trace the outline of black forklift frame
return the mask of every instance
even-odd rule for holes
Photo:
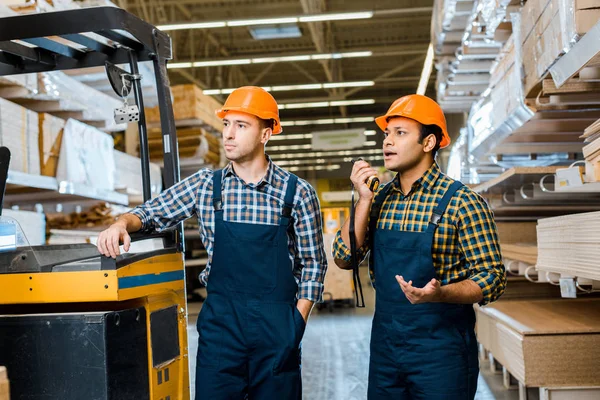
[[[164,160],[164,183],[166,188],[170,187],[180,180],[177,137],[167,69],[167,62],[172,59],[171,38],[164,32],[122,9],[114,7],[96,7],[91,8],[7,17],[0,19],[0,76],[66,70],[104,66],[107,61],[113,64],[129,64],[131,74],[138,75],[138,62],[152,61],[155,73],[162,135]],[[141,84],[139,79],[134,79],[133,86],[135,99],[140,111],[140,118],[138,124],[144,202],[150,198],[149,150]],[[177,248],[182,252],[182,224],[178,224],[174,238]],[[94,39],[89,33],[93,33],[109,40],[108,44]],[[64,39],[77,45],[71,46],[65,44]],[[51,37],[60,37],[63,41],[54,41]],[[22,43],[37,46],[31,48]]]

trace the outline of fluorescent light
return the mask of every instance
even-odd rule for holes
[[[373,136],[377,134],[378,133],[374,130],[365,130],[364,134],[366,135],[364,136]]]
[[[235,65],[268,63],[305,61],[319,59],[326,56],[333,58],[346,58],[369,57],[373,54],[371,51],[365,51],[363,52],[333,53],[329,54],[320,54],[298,55],[274,57],[259,57],[251,59],[226,59],[214,60],[200,61],[192,63],[187,62],[168,64],[167,68],[186,68],[197,67],[195,68],[218,66]]]
[[[349,58],[364,57],[368,57],[372,56],[373,52],[371,51],[361,51],[363,52],[358,52],[338,53],[334,53],[334,57],[335,59],[337,55],[340,58]]]
[[[245,65],[253,63],[251,59],[233,59],[231,60],[222,60],[206,61],[194,62],[192,67],[199,67],[197,68],[204,67],[220,66],[235,65]]]
[[[284,24],[298,23],[298,17],[283,17],[281,18],[258,19],[244,20],[239,20],[229,21],[225,24],[229,27],[251,26],[258,25]]]
[[[426,91],[432,70],[433,66],[433,60],[434,52],[432,43],[430,43],[428,49],[425,61],[424,62],[423,68],[417,90],[417,94],[424,95]]]
[[[270,91],[285,91],[306,90],[311,90],[320,89],[322,88],[322,84],[307,84],[305,85],[290,85],[274,86],[270,87]]]
[[[312,22],[333,21],[340,20],[363,19],[368,19],[373,17],[373,12],[367,11],[369,12],[342,13],[334,14],[327,14],[299,17],[299,22]]]
[[[306,165],[325,164],[332,162],[337,162],[341,161],[346,162],[351,162],[353,158],[351,157],[346,157],[342,158],[312,159],[290,160],[282,160],[276,161],[276,164],[280,166],[294,166],[308,164]],[[373,156],[368,159],[369,162],[382,160],[385,158],[382,156]]]
[[[350,82],[322,83],[299,85],[266,86],[262,88],[270,92],[283,91],[310,90],[355,87],[363,87],[372,86],[376,83],[373,81],[348,81]],[[203,93],[209,95],[228,94],[234,91],[236,88],[227,88],[223,89],[209,89],[203,90]]]
[[[285,135],[287,134],[283,134],[281,135],[277,135],[271,136],[270,140],[268,141],[280,141],[295,140],[312,139],[313,135],[311,134],[293,134]]]
[[[322,87],[326,89],[335,88],[358,87],[367,87],[372,86],[376,83],[373,81],[355,81],[353,82],[348,82],[328,83],[324,83]]]
[[[174,63],[168,64],[168,68],[171,69],[185,68],[189,68],[193,67],[193,63],[189,62],[184,62],[180,63]]]
[[[224,21],[216,21],[214,22],[209,22],[189,23],[179,24],[165,25],[159,26],[159,29],[163,31],[168,31],[190,29],[204,29],[219,28],[226,27],[227,23]]]
[[[280,104],[278,109],[299,109],[306,108],[333,107],[344,106],[357,105],[366,105],[375,103],[375,99],[363,99],[359,100],[355,100],[333,101],[313,102],[305,103],[298,103]]]
[[[334,101],[330,102],[331,107],[332,106],[342,106],[361,105],[368,105],[373,104],[375,103],[375,99],[362,99],[360,100],[354,100]]]
[[[286,153],[273,155],[270,157],[275,161],[285,159],[295,159],[317,157],[347,156],[360,155],[382,155],[382,149],[359,149],[357,150],[351,150],[341,151],[337,150],[316,152],[304,153],[284,154]]]
[[[375,121],[373,117],[357,117],[353,118],[337,118],[325,119],[305,120],[289,121],[285,121],[280,124],[283,126],[300,126],[313,125],[336,124],[344,123],[367,122],[371,122]]]
[[[290,167],[286,169],[291,172],[300,171],[305,171],[326,170],[336,170],[341,168],[341,165],[337,164],[333,164],[335,165],[329,165],[323,166],[319,165],[315,166],[306,166]]]
[[[377,144],[377,142],[375,141],[367,141],[363,144],[366,146],[376,146]]]
[[[311,144],[306,144],[304,145],[290,145],[276,146],[268,147],[267,149],[271,151],[275,151],[296,150],[300,150],[311,149]]]
[[[286,24],[302,22],[318,22],[372,18],[374,14],[371,10],[360,12],[338,13],[305,15],[260,19],[233,20],[229,21],[213,21],[193,23],[172,24],[166,25],[159,25],[158,29],[164,31],[188,29],[205,29],[229,27],[256,26],[254,25]]]

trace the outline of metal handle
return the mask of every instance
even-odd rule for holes
[[[554,175],[552,174],[549,174],[545,175],[541,178],[539,183],[540,185],[541,190],[544,192],[551,193],[556,193],[554,192],[556,191],[547,189],[544,184],[546,178],[549,177],[554,177]]]
[[[529,275],[530,268],[531,269],[536,267],[532,265],[528,267],[527,267],[524,273],[525,278],[529,281],[533,283],[541,283],[539,280],[539,273],[538,276],[538,280],[533,280]]]

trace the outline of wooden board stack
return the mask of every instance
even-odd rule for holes
[[[65,213],[46,213],[46,230],[48,236],[51,229],[81,229],[99,227],[107,227],[111,225],[118,216],[114,208],[107,203],[98,203],[85,212],[74,212],[69,214]]]
[[[41,175],[55,177],[56,174],[62,141],[66,121],[64,120],[42,112],[39,116],[39,145],[40,163]]]
[[[0,400],[8,400],[10,399],[10,395],[9,382],[7,374],[6,367],[2,366],[0,366]]]
[[[598,261],[600,257],[600,211],[590,213],[576,214],[538,220],[537,230],[539,254],[536,269],[543,271],[548,271],[576,277],[586,278],[600,281],[600,265]]]
[[[38,138],[39,134],[38,121],[38,114],[6,100],[0,98],[0,145],[9,148],[11,155],[10,170],[32,174],[39,175],[40,171],[40,160]]]
[[[477,307],[477,334],[479,343],[487,350],[523,385],[533,387],[572,386],[600,386],[600,369],[596,367],[600,358],[600,299],[558,299],[556,300],[535,300],[499,302],[483,307]]]
[[[182,128],[177,130],[177,134],[179,154],[181,159],[188,159],[190,158],[201,159],[208,163],[218,166],[220,161],[220,153],[221,143],[219,138],[198,127],[191,128]],[[149,137],[150,158],[154,161],[160,161],[163,157],[163,150],[162,135],[160,130],[150,130]]]
[[[173,103],[174,115],[177,126],[193,126],[208,127],[218,132],[222,132],[222,121],[215,115],[215,111],[221,108],[223,105],[211,97],[203,94],[202,90],[198,86],[187,84],[189,85],[179,85],[171,87],[171,91],[173,96]],[[146,109],[146,118],[149,123],[155,123],[160,121],[159,107]]]
[[[600,120],[598,120],[588,127],[584,132],[582,137],[588,144],[583,147],[583,153],[586,160],[586,180],[590,182],[600,182]]]
[[[327,255],[328,268],[326,274],[324,283],[325,291],[331,295],[331,298],[325,296],[325,300],[352,300],[354,296],[352,277],[352,271],[348,270],[343,270],[337,267],[331,255],[331,250],[335,234],[330,233],[325,233],[323,236],[324,244]]]

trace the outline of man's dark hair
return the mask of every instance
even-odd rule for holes
[[[274,120],[272,119],[264,119],[258,118],[259,120],[259,128],[262,129],[271,128],[273,131],[274,127]]]
[[[421,124],[421,128],[419,142],[421,145],[427,137],[432,134],[436,137],[436,144],[431,153],[434,159],[435,159],[441,143],[443,136],[442,130],[439,126],[435,125],[427,125]]]

